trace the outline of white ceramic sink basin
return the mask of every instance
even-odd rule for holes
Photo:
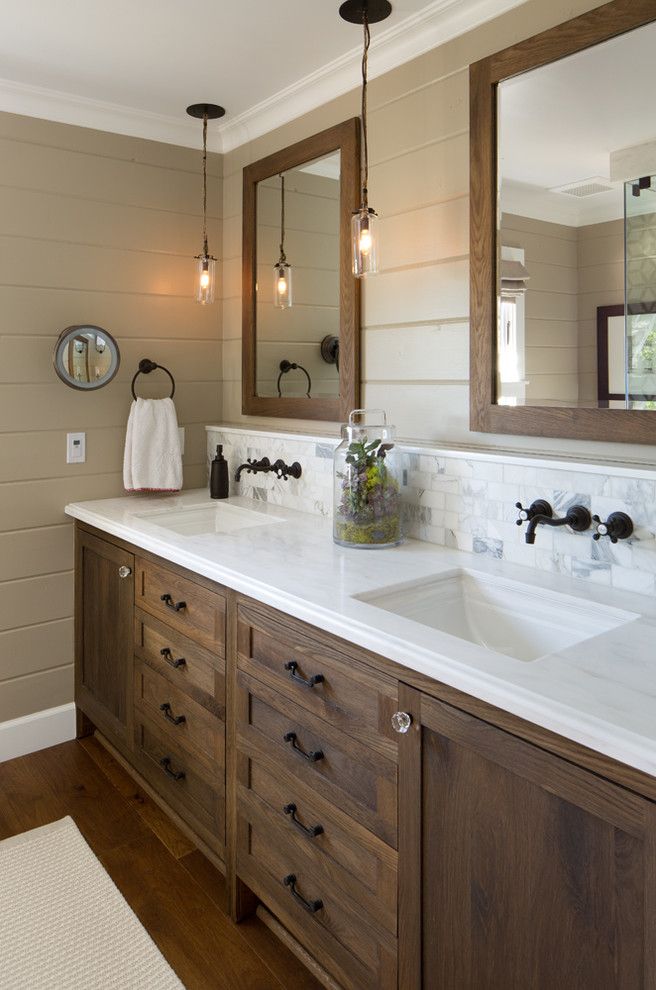
[[[224,503],[219,501],[211,504],[191,506],[172,510],[164,509],[156,509],[143,513],[137,513],[136,517],[147,521],[152,524],[180,535],[197,536],[216,534],[229,534],[249,528],[283,522],[282,518],[245,508]]]
[[[579,598],[542,589],[468,569],[456,569],[412,583],[388,587],[356,596],[360,600],[408,619],[521,661],[534,661],[569,647],[639,618],[637,614],[605,606]]]

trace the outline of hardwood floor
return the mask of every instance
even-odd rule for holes
[[[253,918],[237,926],[226,915],[225,879],[190,842],[92,736],[78,742],[71,742],[0,764],[0,840],[70,815],[113,880],[188,990],[321,990],[318,982],[258,919]]]

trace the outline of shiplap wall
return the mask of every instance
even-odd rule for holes
[[[259,396],[277,396],[277,380],[282,358],[306,367],[312,382],[312,396],[335,396],[338,391],[338,374],[334,365],[327,364],[320,356],[320,341],[328,334],[339,335],[339,183],[329,177],[306,173],[294,168],[286,173],[285,208],[285,252],[292,269],[292,308],[281,310],[273,305],[273,265],[279,259],[281,202],[279,177],[275,176],[258,184],[257,213],[257,387]],[[281,389],[284,396],[305,396],[307,389],[307,380],[300,370],[292,370],[281,379]]]
[[[180,424],[186,428],[185,486],[196,487],[205,480],[205,423],[216,419],[220,409],[221,347],[221,306],[200,307],[193,300],[193,255],[199,251],[201,231],[200,154],[191,150],[13,115],[0,113],[0,722],[72,701],[73,622],[73,532],[63,512],[66,502],[121,494],[122,447],[130,400],[129,383],[140,357],[147,356],[169,367],[177,378],[176,403]],[[119,375],[107,388],[87,394],[69,389],[55,376],[51,353],[60,330],[85,321],[105,327],[117,338],[123,358]],[[209,159],[210,245],[220,248],[220,157]],[[83,465],[65,464],[65,433],[82,430],[87,432],[87,462]],[[165,377],[157,383],[145,379],[141,394],[166,394]]]
[[[533,450],[577,457],[610,457],[640,462],[653,460],[655,448],[548,438],[504,437],[470,433],[468,408],[469,266],[469,144],[468,67],[471,62],[602,4],[593,0],[530,0],[514,10],[370,82],[370,201],[381,215],[382,273],[363,283],[363,405],[386,408],[402,439],[467,444],[496,448]],[[242,166],[360,112],[358,89],[280,128],[224,155],[224,311],[224,352],[223,423],[270,426],[275,422],[241,415],[241,217]],[[277,427],[317,432],[318,424],[293,420],[275,420]],[[335,432],[335,424],[324,424],[325,432]]]
[[[525,349],[526,401],[528,405],[575,406],[579,400],[578,354],[578,273],[577,228],[504,213],[501,236],[503,245],[524,248],[525,264],[530,276],[525,301]]]
[[[598,394],[597,345],[597,307],[624,304],[624,220],[616,220],[584,226],[578,229],[578,256],[579,278],[578,314],[579,330],[579,379],[580,399],[582,404],[594,404]]]

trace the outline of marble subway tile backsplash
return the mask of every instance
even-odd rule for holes
[[[402,444],[406,534],[423,541],[456,548],[639,593],[656,595],[656,475],[643,469],[631,470],[592,465],[584,471],[577,465],[505,455],[410,447]],[[212,457],[217,443],[222,443],[230,466],[232,493],[328,517],[332,514],[332,481],[333,453],[338,441],[327,438],[230,428],[208,427],[208,458]],[[623,510],[634,519],[635,535],[614,545],[606,538],[594,542],[593,531],[577,535],[568,529],[538,528],[534,546],[524,543],[524,527],[516,526],[518,500],[527,507],[536,497],[548,500],[560,517],[574,504],[582,504],[604,519],[613,511]],[[236,468],[248,459],[265,457],[301,462],[304,474],[297,480],[280,481],[270,475],[243,475],[238,485],[233,481]]]

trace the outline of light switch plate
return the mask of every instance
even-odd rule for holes
[[[78,433],[67,433],[66,458],[66,462],[72,464],[85,463],[86,459],[86,435],[83,431]]]

